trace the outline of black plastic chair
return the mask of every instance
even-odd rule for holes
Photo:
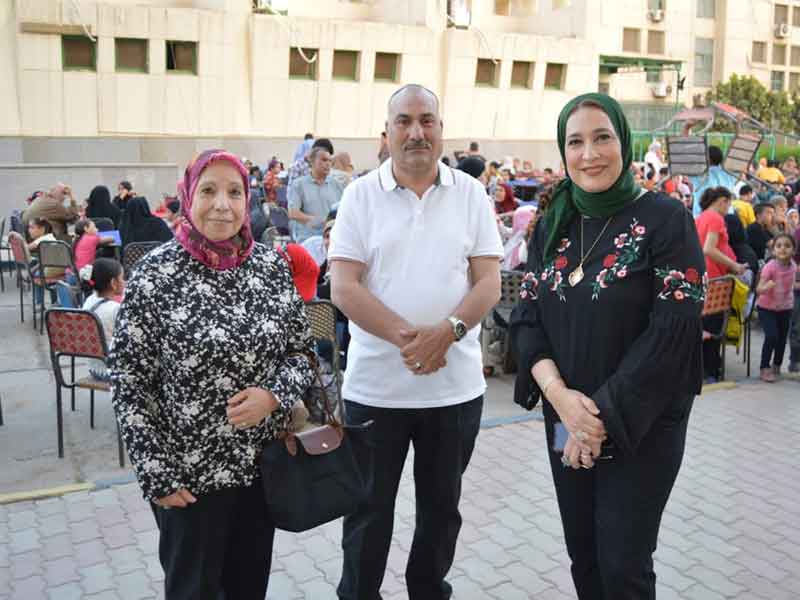
[[[39,253],[39,273],[44,274],[48,268],[62,269],[65,271],[69,269],[78,278],[78,272],[73,259],[72,248],[66,242],[60,241],[48,241],[40,243],[38,247]],[[55,291],[57,288],[57,283],[63,276],[59,276],[55,278],[44,278],[43,287],[47,290]],[[40,308],[40,314],[41,318],[40,327],[40,333],[43,333],[44,325],[45,300],[43,299]]]
[[[122,263],[126,278],[130,276],[133,268],[138,261],[153,249],[161,245],[161,242],[154,242],[132,242],[124,246],[122,254]]]

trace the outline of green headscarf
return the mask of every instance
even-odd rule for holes
[[[594,217],[608,217],[618,212],[638,197],[640,189],[630,171],[633,158],[630,128],[620,105],[608,95],[596,93],[588,93],[572,99],[562,110],[559,116],[557,133],[559,151],[566,168],[565,148],[567,120],[579,104],[588,101],[600,106],[608,116],[620,141],[623,162],[621,174],[614,184],[606,191],[594,193],[587,192],[578,187],[568,176],[557,185],[544,218],[548,233],[544,251],[545,261],[550,260],[554,255],[560,239],[565,237],[570,223],[578,214]]]

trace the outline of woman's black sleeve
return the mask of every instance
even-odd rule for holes
[[[653,305],[649,325],[627,351],[618,369],[592,396],[599,409],[610,437],[623,454],[635,454],[640,443],[657,419],[674,403],[682,403],[701,391],[703,377],[702,362],[702,329],[701,314],[705,297],[705,262],[692,216],[682,207],[678,207],[655,232],[650,251],[653,268]]]
[[[531,373],[531,367],[540,360],[552,357],[551,345],[542,323],[541,312],[538,289],[539,282],[538,275],[541,270],[542,261],[541,242],[543,238],[543,223],[540,219],[529,244],[527,261],[519,299],[512,312],[509,324],[509,341],[516,361],[517,369],[514,392],[514,401],[527,410],[532,410],[540,400],[541,392]]]

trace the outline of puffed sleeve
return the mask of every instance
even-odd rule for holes
[[[286,321],[287,339],[286,350],[282,356],[277,358],[277,364],[267,377],[262,387],[272,392],[278,401],[282,410],[281,414],[289,414],[296,401],[301,400],[305,392],[314,379],[314,372],[311,366],[310,356],[314,355],[314,343],[303,302],[293,282],[288,267],[284,261],[280,261],[280,271],[281,287],[292,292],[289,311]]]
[[[650,261],[653,266],[653,305],[649,325],[626,352],[618,369],[593,396],[610,437],[623,454],[635,454],[640,443],[657,419],[671,406],[688,403],[692,397],[701,391],[703,378],[702,363],[702,329],[701,314],[705,297],[705,269],[704,258],[691,214],[679,205],[653,233],[654,238],[650,247]]]
[[[118,424],[145,499],[153,500],[167,496],[186,486],[186,478],[165,441],[159,406],[159,349],[162,345],[160,337],[162,329],[158,315],[158,305],[152,295],[156,288],[148,272],[139,270],[127,284],[125,296],[118,313],[109,360],[109,370],[112,383],[112,401]]]
[[[541,249],[543,237],[543,219],[537,224],[528,249],[528,256],[519,299],[511,314],[509,329],[509,339],[517,366],[517,373],[514,390],[514,401],[527,410],[532,410],[540,400],[541,392],[531,374],[531,367],[541,360],[553,357],[550,342],[542,324],[541,313],[538,297],[538,278],[536,274],[540,272],[543,261]]]

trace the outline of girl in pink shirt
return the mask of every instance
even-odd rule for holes
[[[773,259],[768,262],[761,271],[759,283],[757,287],[759,319],[762,325],[765,337],[762,349],[760,379],[773,384],[779,374],[788,334],[794,301],[793,290],[799,286],[795,281],[798,266],[791,260],[797,246],[794,238],[787,234],[778,234],[773,241]]]
[[[100,237],[96,226],[94,222],[88,219],[82,219],[77,222],[75,228],[75,233],[77,238],[73,246],[75,265],[78,271],[88,264],[93,264],[95,259],[97,247],[100,245],[113,243],[114,238],[110,237]]]

